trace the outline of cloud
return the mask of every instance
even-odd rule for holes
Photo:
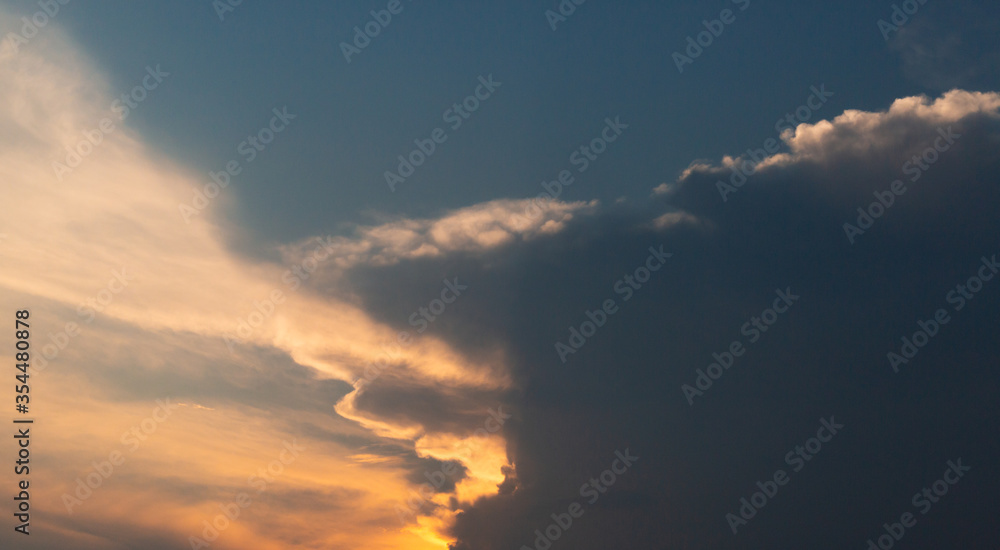
[[[869,112],[849,110],[829,121],[821,121],[815,124],[801,123],[794,131],[786,130],[782,135],[782,141],[790,148],[790,153],[773,155],[759,163],[758,170],[765,170],[772,166],[787,166],[797,163],[810,162],[822,165],[838,161],[847,156],[880,156],[893,147],[912,145],[911,139],[922,137],[911,131],[918,126],[930,128],[954,124],[971,115],[978,114],[997,118],[1000,107],[1000,94],[953,90],[932,101],[926,95],[897,99],[886,112]],[[725,163],[731,166],[745,157]]]
[[[375,393],[357,409],[353,404],[365,393],[357,382],[399,332],[348,301],[289,284],[282,278],[290,265],[249,260],[226,248],[224,222],[207,214],[185,222],[177,210],[207,178],[156,154],[113,112],[113,95],[101,70],[58,28],[51,25],[18,52],[1,54],[0,137],[0,176],[12,200],[0,205],[5,224],[2,255],[19,268],[0,273],[6,311],[29,307],[41,333],[35,376],[50,394],[41,416],[52,415],[45,461],[33,503],[55,535],[53,546],[93,547],[182,545],[248,484],[248,477],[277,458],[284,441],[295,439],[309,448],[215,546],[278,548],[304,540],[330,547],[441,548],[440,532],[460,505],[495,489],[507,461],[502,433],[483,443],[472,435],[473,414],[485,415],[510,384],[503,363],[475,363],[429,333],[393,356],[394,370],[370,386],[454,397],[423,418],[403,415],[379,403]],[[499,201],[454,212],[435,220],[404,220],[358,229],[354,237],[335,239],[329,269],[484,250],[557,233],[565,222],[594,205],[554,203],[532,218],[525,201]],[[158,398],[183,404],[82,504],[68,513],[63,500],[110,452],[123,448],[122,433],[149,416]],[[434,510],[405,529],[393,509],[408,498],[416,470],[456,459],[464,473]],[[299,505],[269,515],[267,501],[292,493]],[[73,150],[83,158],[70,174],[57,174],[52,163],[64,163]],[[86,136],[107,120],[116,126],[95,145]],[[215,208],[237,198],[229,188],[212,203]],[[358,462],[362,449],[375,449],[384,454]],[[463,389],[477,392],[489,401],[475,404]],[[339,509],[336,525],[324,515]],[[454,454],[462,446],[472,447],[469,455]],[[184,494],[170,494],[169,488],[184,487]]]
[[[792,193],[820,192],[829,201],[842,205],[861,200],[878,188],[886,187],[895,179],[910,179],[917,165],[922,173],[941,171],[937,165],[927,170],[919,160],[929,147],[945,144],[955,148],[947,154],[933,154],[934,162],[951,163],[965,154],[980,155],[979,148],[993,137],[988,133],[968,139],[961,137],[960,126],[978,133],[982,124],[993,124],[1000,116],[1000,95],[994,92],[973,92],[953,89],[934,100],[923,95],[896,99],[887,110],[879,112],[848,110],[832,119],[811,124],[805,123],[783,133],[780,139],[788,151],[769,154],[763,149],[756,150],[754,159],[747,154],[738,157],[724,156],[719,165],[699,161],[691,165],[672,186],[670,194],[664,194],[662,185],[657,192],[674,206],[701,216],[703,208],[717,209],[739,197],[747,189],[793,178],[802,180],[815,188],[809,190],[781,185]]]
[[[489,201],[453,211],[434,219],[405,219],[372,226],[355,227],[351,237],[329,238],[326,244],[333,252],[335,266],[346,269],[357,265],[387,265],[408,259],[441,257],[449,254],[481,252],[512,243],[517,239],[528,240],[543,235],[557,233],[577,214],[591,214],[597,206],[597,201],[567,203],[555,200],[539,203],[530,199]],[[309,248],[316,246],[309,240],[284,248],[286,259],[293,261],[306,255]]]
[[[205,178],[156,155],[126,126],[113,133],[63,182],[51,167],[111,112],[111,94],[100,70],[53,26],[16,55],[1,58],[0,148],[0,178],[19,198],[0,205],[7,237],[0,246],[12,269],[0,272],[3,311],[29,306],[53,350],[38,377],[48,440],[34,501],[48,547],[174,547],[185,544],[294,439],[306,447],[221,537],[214,547],[443,548],[518,548],[581,498],[580,487],[610,467],[618,449],[642,458],[579,517],[559,544],[572,547],[713,548],[803,545],[819,534],[841,547],[861,541],[886,511],[863,495],[898,494],[900,470],[922,475],[941,458],[925,455],[928,442],[947,441],[986,464],[998,458],[967,419],[994,421],[995,299],[985,292],[912,368],[908,382],[885,374],[884,355],[985,254],[1000,253],[995,221],[1000,134],[997,94],[954,90],[937,99],[903,97],[881,113],[854,111],[782,135],[788,151],[767,157],[732,199],[722,203],[715,185],[745,158],[696,163],[642,206],[499,200],[462,208],[431,219],[398,219],[275,247],[272,262],[243,258],[225,246],[224,220],[204,215],[185,224],[177,210]],[[833,412],[851,428],[735,540],[722,519],[823,417]],[[943,125],[963,136],[854,248],[843,237],[842,223],[900,174],[905,162],[933,142]],[[741,334],[742,325],[771,304],[775,288],[792,288],[803,300],[755,343],[692,409],[680,389]],[[61,499],[151,414],[156,399],[171,397],[181,404],[72,515]],[[609,298],[620,307],[564,366],[553,349]],[[441,296],[443,280],[458,277],[470,290],[418,334],[410,315]],[[616,285],[644,265],[650,247],[662,247],[675,255],[625,300]],[[456,462],[459,474],[417,501],[421,509],[401,525],[397,511],[433,472]],[[969,519],[986,523],[997,482],[984,477]],[[499,404],[513,413],[497,433],[479,431]],[[899,463],[871,467],[888,440],[894,443]],[[966,396],[961,400],[915,401],[924,391]],[[79,325],[79,335],[57,336],[68,321]],[[228,189],[213,205],[237,199]]]
[[[833,548],[865,540],[886,514],[873,495],[907,496],[908,484],[922,484],[920,472],[898,469],[916,460],[921,471],[937,469],[938,456],[927,455],[928,446],[991,458],[990,445],[965,418],[985,414],[995,418],[987,393],[956,403],[974,378],[997,379],[991,362],[1000,355],[989,330],[995,293],[964,317],[906,379],[896,378],[886,364],[886,352],[944,303],[945,294],[987,255],[1000,253],[995,213],[1000,202],[999,95],[955,90],[934,99],[920,96],[898,99],[882,112],[851,111],[783,135],[788,151],[769,157],[725,203],[715,186],[738,160],[693,164],[668,193],[658,193],[647,209],[607,209],[569,221],[559,234],[481,253],[402,260],[396,265],[357,266],[348,273],[356,293],[365,310],[378,318],[393,318],[398,296],[417,294],[442,273],[464,273],[481,290],[435,330],[443,340],[469,354],[500,345],[513,382],[508,402],[520,415],[505,427],[508,455],[516,471],[501,492],[459,512],[453,532],[456,549],[491,550],[527,546],[573,502],[583,503],[585,512],[557,542],[568,547],[719,548],[787,546],[811,542],[816,533],[796,526],[820,524]],[[755,490],[754,483],[785,467],[785,453],[808,438],[819,418],[832,414],[847,424],[845,435],[816,458],[735,538],[723,518]],[[841,226],[895,179],[906,179],[909,188],[856,246],[847,241]],[[620,307],[565,365],[552,347],[610,297]],[[693,407],[681,390],[737,339],[749,348]],[[649,247],[661,244],[675,256],[626,302],[613,285],[642,265]],[[624,448],[643,458],[591,506],[580,487],[601,474]],[[790,290],[802,299],[752,344],[741,328],[773,303],[775,289]],[[927,149],[948,127],[962,136],[912,183],[903,164]],[[888,450],[894,457],[873,465],[871,456]],[[913,397],[926,391],[942,397],[930,403]],[[988,497],[982,492],[970,506],[973,510]],[[400,287],[384,298],[387,281]]]

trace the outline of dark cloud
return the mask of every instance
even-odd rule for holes
[[[914,512],[911,496],[940,477],[948,460],[961,457],[974,470],[906,534],[907,548],[978,547],[997,536],[992,502],[1000,481],[991,469],[1000,456],[993,430],[1000,418],[994,405],[1000,344],[995,337],[1000,281],[990,283],[959,312],[945,301],[947,292],[976,273],[982,256],[1000,255],[996,216],[1000,200],[1000,125],[992,108],[955,116],[950,103],[938,110],[904,109],[876,115],[862,133],[860,117],[840,119],[828,133],[797,145],[785,161],[760,170],[723,203],[715,184],[729,169],[708,167],[690,171],[667,202],[707,223],[655,230],[648,224],[665,206],[606,208],[596,217],[576,218],[561,233],[472,255],[404,262],[396,266],[355,269],[358,293],[375,317],[403,326],[405,307],[377,290],[391,287],[401,297],[431,293],[442,276],[461,273],[475,288],[434,325],[433,332],[472,357],[503,347],[516,384],[509,405],[519,412],[503,429],[516,470],[516,489],[482,500],[458,518],[456,550],[484,550],[534,547],[535,529],[543,530],[574,501],[583,504],[584,513],[552,548],[859,548],[906,512]],[[902,174],[903,164],[931,144],[944,124],[962,135],[853,246],[842,227]],[[940,308],[948,309],[952,319],[898,375],[891,370],[885,356]],[[789,472],[792,480],[734,537],[724,518],[780,468]],[[611,297],[620,308],[564,365],[553,347]],[[681,389],[736,339],[747,349],[691,407]],[[792,473],[785,454],[807,441],[830,415],[846,426],[799,472]],[[675,254],[625,303],[614,283],[644,264],[650,246]],[[591,505],[579,487],[612,466],[617,452],[627,450],[641,458]],[[772,305],[779,289],[801,297],[753,344],[740,326]],[[388,388],[367,404],[394,414]]]
[[[411,472],[407,480],[416,485],[429,484],[433,491],[439,493],[451,493],[455,491],[455,484],[466,478],[466,469],[457,461],[442,461],[435,459],[421,459],[419,468]],[[444,475],[437,475],[439,472]]]
[[[489,409],[495,409],[507,400],[503,393],[471,390],[460,391],[422,386],[409,385],[389,372],[381,376],[367,387],[355,403],[359,411],[375,413],[384,420],[401,423],[416,422],[431,432],[446,432],[470,436],[490,418]]]

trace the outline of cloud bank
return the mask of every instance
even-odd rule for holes
[[[762,154],[725,202],[718,190],[749,157],[724,157],[719,165],[696,163],[642,206],[499,200],[444,213],[435,219],[398,219],[264,250],[275,262],[247,258],[227,248],[225,223],[212,211],[185,224],[176,210],[206,178],[159,156],[125,127],[110,134],[61,182],[45,159],[63,159],[110,110],[114,96],[97,68],[53,28],[18,52],[1,56],[0,177],[16,201],[3,202],[3,257],[13,268],[0,272],[5,312],[30,305],[45,363],[37,363],[38,411],[52,437],[39,474],[39,548],[184,547],[244,491],[253,501],[212,544],[218,548],[446,548],[483,550],[532,547],[557,515],[578,503],[583,511],[557,541],[565,547],[722,548],[797,546],[840,548],[865,540],[948,456],[927,449],[950,449],[983,470],[953,507],[936,509],[920,540],[930,547],[975,545],[974,535],[943,532],[958,520],[987,526],[998,481],[986,471],[998,453],[977,428],[998,418],[989,389],[996,386],[995,288],[985,288],[900,376],[887,367],[885,356],[987,257],[1000,253],[995,211],[1000,202],[1000,94],[953,90],[937,98],[898,98],[883,112],[850,111],[782,134],[785,150]],[[725,516],[832,414],[847,427],[736,537]],[[897,178],[910,185],[855,244],[846,238],[842,227]],[[553,349],[609,298],[619,306],[565,364]],[[747,350],[692,404],[681,391],[737,339]],[[773,305],[775,291],[787,289],[802,299],[753,339],[740,328]],[[625,296],[616,283],[640,272],[652,246],[672,252],[671,261]],[[907,171],[943,131],[961,135],[912,181]],[[126,457],[89,497],[80,497],[78,481],[100,470],[114,450]],[[600,477],[620,460],[618,452],[640,457],[610,484]],[[176,405],[152,433],[142,427],[167,397]],[[886,456],[887,441],[904,454]]]

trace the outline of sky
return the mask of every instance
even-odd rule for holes
[[[193,548],[474,550],[816,548],[995,548],[1000,459],[996,328],[1000,303],[1000,71],[998,7],[972,1],[809,4],[785,1],[425,3],[411,0],[270,2],[0,1],[0,313],[9,319],[0,344],[13,358],[27,344],[29,368],[6,367],[17,383],[0,397],[13,421],[2,439],[3,548],[96,550]]]

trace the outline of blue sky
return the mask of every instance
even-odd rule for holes
[[[619,116],[630,125],[628,136],[605,155],[573,190],[572,199],[612,201],[622,196],[642,201],[652,187],[676,177],[693,160],[741,152],[773,136],[773,121],[805,102],[811,85],[826,84],[836,95],[820,116],[832,116],[843,108],[877,109],[896,97],[934,91],[904,78],[899,58],[889,50],[875,22],[892,12],[885,6],[753,2],[743,12],[733,3],[586,2],[553,32],[539,4],[402,3],[403,9],[364,51],[347,64],[338,44],[352,40],[355,27],[371,21],[370,10],[385,6],[343,3],[241,4],[220,21],[211,4],[111,2],[77,11],[68,6],[60,20],[106,70],[114,89],[127,90],[151,63],[172,73],[169,82],[130,121],[151,143],[207,175],[233,157],[236,146],[265,122],[272,107],[286,105],[301,117],[237,183],[237,216],[266,239],[293,240],[317,232],[336,232],[339,221],[364,222],[373,212],[423,216],[491,199],[529,197],[566,165],[570,152],[596,135],[606,116]],[[492,74],[504,85],[398,194],[387,193],[383,175],[413,143],[441,125],[444,110],[473,91],[478,76]],[[723,8],[735,8],[737,20],[681,74],[669,56],[702,30],[703,19],[716,19]],[[950,7],[929,5],[922,14],[927,18]]]

